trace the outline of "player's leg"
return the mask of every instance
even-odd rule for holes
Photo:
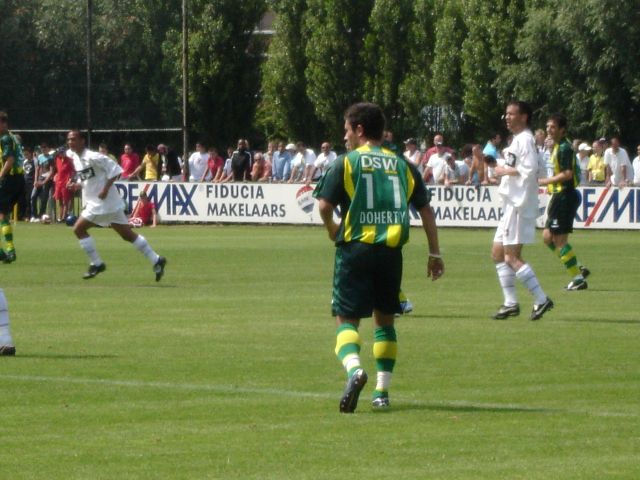
[[[137,234],[129,224],[126,216],[122,212],[122,218],[115,222],[111,223],[111,227],[119,234],[122,239],[132,243],[134,247],[148,259],[153,266],[153,270],[156,276],[156,281],[159,281],[163,276],[166,263],[166,258],[163,257],[156,253],[147,241],[144,236]]]
[[[371,314],[372,308],[372,286],[366,270],[363,266],[367,263],[366,253],[363,246],[357,242],[336,247],[332,301],[332,313],[336,318],[337,325],[335,351],[347,374],[347,382],[339,404],[340,413],[352,413],[356,409],[360,393],[367,381],[367,375],[361,364],[360,356],[361,340],[358,330],[360,318]]]
[[[505,255],[503,243],[505,232],[506,211],[498,227],[495,234],[491,252],[499,282],[501,288],[503,293],[503,303],[492,317],[498,320],[505,319],[511,316],[518,316],[520,312],[515,283],[516,281],[515,272],[505,261]]]
[[[89,258],[90,262],[88,270],[83,276],[84,279],[89,279],[93,278],[100,273],[106,271],[106,265],[101,258],[97,251],[95,240],[89,233],[89,229],[96,225],[88,219],[80,215],[73,227],[73,231],[78,239],[80,246]]]
[[[24,188],[24,177],[19,174],[14,175],[9,175],[5,180],[0,193],[0,226],[1,234],[4,245],[4,252],[1,256],[4,263],[10,263],[16,260],[16,255],[13,234],[13,229],[10,220],[11,213],[23,194]]]
[[[546,311],[551,309],[554,305],[550,298],[546,294],[542,288],[532,267],[522,259],[521,253],[522,251],[522,244],[516,244],[514,245],[505,245],[505,260],[511,268],[515,270],[515,276],[529,291],[534,299],[534,306],[530,318],[537,321]]]
[[[397,356],[397,338],[394,323],[395,314],[401,310],[399,299],[403,265],[401,249],[380,247],[375,250],[377,267],[374,273],[374,309],[373,313],[374,323],[374,337],[373,352],[376,363],[376,386],[372,396],[372,407],[377,408],[389,408],[389,390]]]
[[[374,309],[374,319],[375,325],[373,351],[377,372],[375,389],[373,393],[372,404],[373,408],[385,408],[389,406],[389,390],[397,356],[397,339],[393,314],[386,314]]]
[[[8,305],[3,290],[0,288],[0,355],[5,356],[15,355],[15,347],[10,332],[8,309]]]

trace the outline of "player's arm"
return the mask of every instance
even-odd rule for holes
[[[153,205],[152,210],[152,220],[151,227],[156,227],[157,225],[157,211],[155,207],[155,205]]]
[[[333,214],[335,206],[327,200],[323,198],[319,198],[319,211],[324,225],[328,232],[329,238],[333,241],[337,240],[336,239],[339,228],[339,224],[334,221]]]
[[[4,179],[8,175],[12,168],[15,160],[15,157],[12,155],[8,155],[5,157],[3,157],[3,163],[2,168],[0,171],[0,181]]]

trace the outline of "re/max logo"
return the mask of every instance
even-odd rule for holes
[[[198,213],[193,201],[194,195],[197,189],[197,184],[158,183],[154,183],[149,186],[147,193],[148,197],[155,205],[157,210],[160,214],[192,216],[197,216]],[[143,188],[143,184],[133,183],[115,183],[120,195],[126,203],[128,211],[131,211],[138,199],[139,195]]]
[[[640,190],[636,188],[630,188],[620,189],[612,187],[598,210],[594,219],[594,223],[600,223],[610,217],[614,223],[625,219],[630,223],[640,223]],[[581,192],[581,207],[579,208],[575,218],[580,222],[585,222],[591,213],[597,202],[599,197],[603,191],[602,189],[588,188],[583,188]]]

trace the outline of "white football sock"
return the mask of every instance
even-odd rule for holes
[[[10,334],[9,323],[8,306],[4,292],[1,288],[0,291],[0,345],[14,345]]]
[[[150,262],[154,265],[159,260],[159,255],[154,251],[146,240],[142,235],[139,235],[133,243],[134,247],[148,258]]]
[[[377,371],[377,381],[376,385],[375,390],[382,391],[388,391],[391,381],[392,373],[388,371]]]
[[[502,289],[504,297],[504,306],[512,306],[518,303],[515,283],[516,275],[512,268],[505,262],[495,264],[500,285]]]
[[[103,262],[98,253],[97,253],[95,241],[92,236],[88,236],[88,237],[80,239],[79,243],[81,247],[89,257],[91,265],[101,265]]]
[[[534,272],[528,264],[524,264],[515,274],[518,279],[523,283],[533,296],[536,305],[541,305],[546,301],[547,297],[542,289]]]

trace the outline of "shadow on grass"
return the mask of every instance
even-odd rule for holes
[[[580,323],[593,323],[614,324],[640,324],[640,320],[617,320],[595,319],[561,319],[556,322]]]
[[[426,403],[404,403],[400,402],[393,405],[390,410],[399,411],[425,410],[430,411],[437,411],[463,413],[476,413],[480,412],[495,413],[555,413],[559,411],[555,409],[534,407],[530,407],[514,405],[480,405],[466,404]]]
[[[397,318],[396,317],[396,321],[404,320],[409,321],[412,319],[476,319],[479,317],[476,315],[450,314],[437,313],[431,314],[414,314],[412,313],[408,315],[403,315]],[[489,314],[487,314],[487,318],[489,318]]]
[[[65,360],[69,359],[74,360],[81,360],[110,359],[117,358],[117,355],[107,354],[100,355],[96,354],[71,354],[39,353],[25,354],[17,353],[14,358],[19,359],[23,358],[28,359],[38,359]]]

